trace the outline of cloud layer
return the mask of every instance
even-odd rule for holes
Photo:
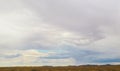
[[[96,64],[104,64],[108,63],[115,64],[119,64],[120,54],[119,50],[120,42],[119,43],[120,37],[119,38],[120,34],[119,28],[120,24],[119,18],[120,18],[119,0],[92,0],[94,1],[86,0],[82,1],[82,0],[50,0],[17,0],[19,1],[14,0],[10,1],[6,0],[1,0],[0,3],[0,57],[0,66],[12,66],[19,65],[17,66],[26,65],[59,65],[70,65],[89,64],[87,63]]]

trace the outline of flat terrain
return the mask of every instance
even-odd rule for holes
[[[72,66],[58,67],[47,66],[39,67],[0,67],[0,71],[120,71],[120,65],[83,65],[81,66]]]

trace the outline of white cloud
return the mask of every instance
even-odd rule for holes
[[[22,56],[27,57],[46,57],[50,55],[51,54],[46,53],[42,53],[36,50],[32,49],[30,50],[28,50],[21,52]]]
[[[0,64],[1,62],[0,66],[17,66],[15,65],[20,66],[31,66],[29,65],[33,66],[37,66],[48,65],[57,66],[61,65],[62,66],[67,65],[71,65],[75,64],[75,60],[72,58],[65,58],[61,59],[63,58],[59,59],[48,59],[43,57],[49,57],[54,54],[56,54],[56,52],[51,52],[43,53],[45,52],[40,52],[37,50],[32,49],[28,50],[20,50],[16,51],[18,50],[14,51],[14,50],[10,52],[9,50],[9,52],[4,54],[3,52],[4,56],[3,57],[7,56],[5,55],[9,56],[16,55],[14,54],[18,53],[21,55],[16,57],[10,58],[0,58]]]

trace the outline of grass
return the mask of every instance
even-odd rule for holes
[[[120,71],[120,65],[82,65],[80,66],[68,66],[54,67],[50,66],[36,67],[0,67],[0,71]]]

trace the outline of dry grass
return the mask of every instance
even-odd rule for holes
[[[100,65],[102,66],[96,65],[84,65],[82,66],[73,66],[59,67],[46,66],[40,67],[2,67],[1,66],[0,71],[120,71],[120,65]]]

